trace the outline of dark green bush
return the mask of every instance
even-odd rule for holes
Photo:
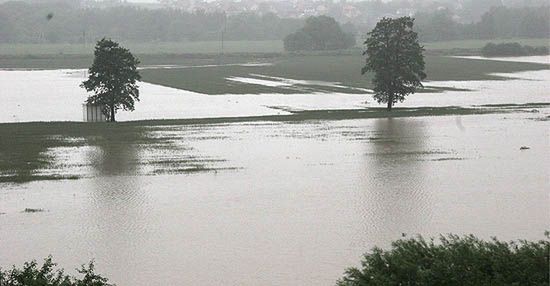
[[[386,251],[376,247],[369,253],[365,255],[360,268],[351,268],[346,271],[344,277],[336,283],[340,286],[395,285],[549,285],[549,258],[550,245],[549,241],[530,242],[526,241],[510,242],[502,242],[495,239],[488,241],[484,241],[472,236],[461,237],[453,235],[441,236],[438,243],[432,239],[428,241],[421,237],[398,240],[392,243],[391,249]]]
[[[356,43],[354,35],[344,32],[337,21],[333,18],[327,16],[309,17],[303,28],[285,37],[284,42],[285,51],[322,51],[347,49],[352,48]]]
[[[51,257],[47,257],[44,261],[43,265],[39,267],[37,261],[26,262],[20,270],[14,266],[12,269],[3,271],[0,267],[0,286],[114,286],[113,284],[109,284],[107,279],[99,275],[94,272],[94,265],[92,261],[87,265],[82,265],[81,269],[77,270],[83,277],[80,279],[64,274],[64,269],[53,269],[58,265],[53,262]]]
[[[503,43],[499,44],[489,43],[483,47],[481,52],[483,56],[487,57],[508,56],[519,56],[542,55],[548,55],[549,51],[548,47],[541,47],[523,46],[518,43]]]

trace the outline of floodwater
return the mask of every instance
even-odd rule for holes
[[[52,255],[58,263],[69,271],[94,258],[98,271],[120,285],[333,285],[347,267],[358,265],[362,254],[374,246],[387,247],[391,241],[406,235],[436,236],[443,233],[474,234],[485,239],[496,235],[499,239],[543,239],[549,224],[550,108],[540,108],[537,112],[458,116],[365,119],[335,121],[269,122],[145,127],[141,136],[158,141],[141,140],[120,151],[120,145],[92,144],[89,138],[66,138],[83,144],[50,148],[45,151],[53,163],[49,168],[37,171],[80,176],[77,180],[37,181],[21,184],[0,184],[0,266],[5,266]],[[267,106],[285,105],[295,108],[345,107],[364,106],[365,96],[348,95],[339,101],[335,95],[258,96],[258,104],[249,96],[207,96],[142,84],[143,99],[135,114],[120,113],[124,119],[155,117],[153,96],[166,96],[174,107],[160,105],[172,116],[202,117],[285,112]],[[0,89],[18,94],[8,98],[12,108],[21,105],[14,118],[3,114],[0,121],[58,120],[79,120],[82,112],[52,106],[38,117],[32,117],[29,110],[38,110],[43,96],[54,98],[67,105],[80,104],[81,91],[69,85],[82,80],[76,71],[0,71]],[[464,104],[548,102],[546,71],[516,74],[518,79],[493,82],[437,83],[476,86],[481,90],[466,93],[419,94],[409,97],[419,105],[454,105],[454,95],[469,100]],[[34,78],[50,85],[30,97]],[[203,171],[185,172],[199,163]],[[36,213],[23,212],[24,208],[44,209]],[[56,92],[55,86],[66,92]],[[27,85],[20,77],[27,77]]]
[[[244,123],[201,126],[156,126],[149,136],[164,136],[179,139],[189,153],[173,154],[172,148],[158,151],[165,156],[185,157],[195,154],[216,158],[209,165],[212,169],[233,167],[227,170],[163,175],[138,175],[144,170],[136,170],[118,162],[151,160],[148,146],[129,146],[130,151],[122,154],[105,150],[60,148],[49,152],[64,155],[56,157],[61,173],[65,168],[73,172],[74,160],[85,166],[76,172],[86,175],[84,179],[61,181],[40,181],[23,184],[3,184],[0,192],[0,265],[8,265],[53,254],[64,267],[74,267],[94,257],[99,270],[119,285],[149,285],[152,280],[159,285],[332,285],[348,266],[357,265],[361,255],[375,245],[387,247],[390,241],[401,237],[402,233],[432,236],[442,233],[475,234],[486,239],[494,235],[502,239],[541,239],[548,226],[548,175],[550,171],[548,121],[539,120],[549,115],[550,109],[539,113],[333,121],[312,121],[300,123]],[[45,209],[40,213],[23,213],[24,208]],[[532,149],[519,150],[524,144]]]

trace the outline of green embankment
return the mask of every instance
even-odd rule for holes
[[[194,42],[155,42],[143,43],[121,42],[121,45],[129,49],[134,53],[139,54],[217,54],[222,52],[221,41],[196,41]],[[94,45],[92,44],[0,44],[0,55],[22,56],[31,55],[85,55],[93,53]],[[280,53],[284,51],[283,42],[278,40],[271,40],[267,41],[224,41],[223,50],[224,53]]]

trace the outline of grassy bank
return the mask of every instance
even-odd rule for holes
[[[123,42],[120,44],[129,49],[134,53],[141,54],[218,54],[222,52],[221,41],[196,41],[194,42],[157,42],[141,43]],[[43,55],[93,55],[94,43],[85,44],[0,44],[0,55],[8,56]],[[223,50],[224,53],[280,53],[284,51],[283,42],[278,40],[270,40],[266,41],[224,41]]]
[[[121,44],[130,49],[133,53],[140,54],[220,54],[222,51],[221,41],[197,41],[195,42],[150,42],[142,43],[122,42]],[[81,44],[48,44],[0,44],[0,56],[27,56],[64,55],[92,55],[94,47],[93,43]],[[512,42],[517,42],[523,45],[538,46],[550,46],[550,39],[534,38],[527,39],[517,38],[512,38],[508,39],[474,40],[462,40],[421,43],[428,51],[457,50],[479,50],[489,42],[497,43]],[[227,54],[234,53],[284,53],[284,46],[282,40],[268,40],[264,41],[224,41],[223,52]],[[363,40],[358,40],[358,45],[360,48]]]
[[[50,150],[62,148],[83,148],[90,151],[95,165],[91,166],[99,172],[109,175],[123,175],[125,171],[132,173],[138,166],[147,165],[151,172],[143,174],[204,172],[232,168],[223,164],[223,159],[204,157],[192,153],[188,146],[182,146],[174,143],[201,139],[200,134],[191,133],[164,137],[150,135],[158,130],[164,130],[162,126],[180,127],[187,126],[200,126],[207,129],[209,125],[250,122],[291,122],[295,123],[305,121],[365,119],[370,118],[436,116],[466,115],[519,112],[528,112],[535,108],[547,108],[550,104],[546,103],[533,103],[521,105],[508,105],[480,106],[475,108],[451,107],[396,108],[390,113],[381,108],[346,110],[328,110],[298,111],[285,115],[191,119],[134,121],[115,123],[42,122],[26,123],[8,123],[0,124],[0,183],[19,183],[40,180],[78,179],[80,174],[59,174],[55,165],[55,159]],[[142,158],[137,160],[137,149],[160,153],[170,150],[170,156],[165,158]],[[75,162],[75,170],[83,167],[84,162]],[[92,152],[96,149],[102,150],[98,154]]]
[[[47,69],[70,68],[87,68],[91,64],[94,46],[90,43],[85,45],[81,44],[0,44],[0,68],[26,68]],[[201,42],[162,42],[140,43],[121,43],[139,57],[144,65],[175,64],[173,65],[212,64],[219,63],[222,52],[221,43],[217,41],[203,41]],[[244,62],[256,58],[288,57],[283,48],[283,42],[278,40],[268,41],[225,41],[223,51],[223,62]],[[467,40],[423,43],[427,55],[480,55],[481,48],[489,42],[499,43],[504,42],[517,42],[523,45],[538,46],[550,46],[550,39],[498,39],[494,40]],[[360,54],[362,47],[359,41],[359,46],[351,51],[344,52],[344,54]],[[307,53],[311,55],[315,54],[319,55],[334,54],[334,52],[321,52],[319,53]]]

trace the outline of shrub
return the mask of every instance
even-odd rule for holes
[[[21,270],[14,266],[11,270],[7,270],[3,271],[0,267],[0,286],[114,286],[113,284],[109,284],[107,279],[95,273],[93,261],[86,265],[82,265],[81,269],[77,269],[79,274],[83,275],[82,279],[67,275],[65,275],[63,269],[53,269],[58,265],[52,261],[52,257],[50,256],[44,260],[43,265],[39,267],[37,261],[25,262]]]
[[[432,239],[428,241],[421,237],[398,240],[392,243],[391,249],[386,251],[379,248],[375,248],[365,255],[360,268],[351,268],[346,271],[343,278],[337,282],[337,286],[393,285],[549,285],[549,257],[550,245],[548,241],[531,242],[523,241],[506,243],[493,239],[489,241],[484,241],[472,236],[461,237],[453,235],[441,236],[438,244]]]
[[[503,43],[499,44],[489,43],[483,47],[481,52],[483,56],[487,57],[506,56],[518,56],[541,55],[545,55],[549,54],[549,48],[543,46],[541,47],[523,46],[518,43]]]

